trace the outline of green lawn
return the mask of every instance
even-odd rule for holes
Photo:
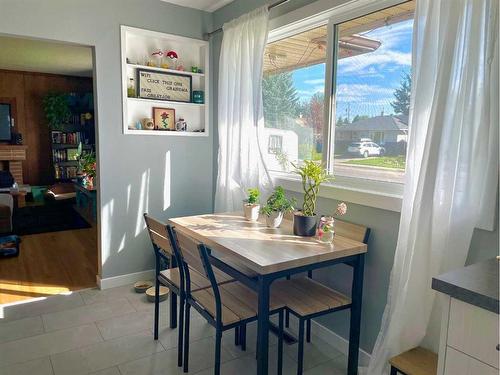
[[[363,159],[354,159],[348,160],[342,163],[348,164],[361,165],[381,167],[397,169],[405,169],[405,156],[385,156],[381,157],[371,157]]]

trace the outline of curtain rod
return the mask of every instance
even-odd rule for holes
[[[268,10],[270,10],[283,4],[291,0],[279,0],[274,3],[273,3],[268,6]],[[205,38],[207,39],[211,37],[213,35],[217,33],[222,31],[223,29],[224,28],[220,27],[219,28],[211,32],[207,33],[205,33]]]

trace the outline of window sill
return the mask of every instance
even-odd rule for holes
[[[403,184],[391,183],[355,178],[336,176],[334,182],[321,185],[319,195],[320,197],[344,201],[365,206],[397,212],[401,211],[403,188]],[[292,174],[273,172],[272,175],[275,185],[279,185],[287,190],[300,193],[303,192],[300,179]]]

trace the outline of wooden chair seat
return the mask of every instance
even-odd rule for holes
[[[426,349],[419,347],[417,347],[401,354],[390,359],[389,362],[392,367],[391,372],[395,374],[395,370],[407,375],[436,375],[437,371],[438,355]]]
[[[256,318],[258,309],[258,298],[255,292],[242,284],[238,282],[232,282],[219,285],[219,292],[221,297],[222,307],[222,323],[226,326],[244,320]],[[209,289],[205,290],[200,290],[192,293],[193,298],[207,311],[214,317],[216,313],[215,304],[215,300],[213,290]],[[271,296],[270,301],[270,310],[273,311],[284,307],[284,304]]]
[[[280,280],[275,282],[272,286],[272,290],[280,301],[284,302],[287,308],[297,315],[303,317],[351,304],[351,299],[343,294],[321,284],[309,278],[303,277],[286,280]]]
[[[211,287],[210,281],[203,275],[196,270],[190,267],[191,287],[193,291],[204,289]],[[178,268],[172,268],[160,272],[159,279],[164,279],[174,285],[178,288],[180,288],[180,273]],[[216,278],[219,284],[230,282],[231,278],[227,275],[221,272],[216,273]]]

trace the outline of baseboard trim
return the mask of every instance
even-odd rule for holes
[[[316,336],[330,345],[339,351],[343,354],[347,356],[348,352],[349,341],[344,338],[321,324],[313,320],[312,323],[312,332],[313,336]],[[371,356],[371,354],[359,348],[359,366],[368,366]]]
[[[102,290],[132,284],[138,281],[145,280],[154,280],[154,269],[150,270],[142,271],[113,277],[105,278],[101,278],[97,275],[97,283],[98,287]]]

